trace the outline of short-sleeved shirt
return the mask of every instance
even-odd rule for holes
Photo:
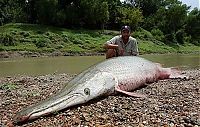
[[[114,37],[110,40],[105,43],[109,44],[113,44],[118,45],[117,53],[119,49],[123,49],[124,51],[123,56],[125,56],[138,55],[139,52],[138,51],[137,40],[134,38],[130,36],[128,42],[126,44],[124,43],[121,35],[117,36]],[[120,55],[119,52],[118,54]]]

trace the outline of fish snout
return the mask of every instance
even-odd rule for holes
[[[18,114],[14,117],[13,122],[15,124],[17,124],[22,123],[28,121],[30,116],[28,115],[18,115]]]

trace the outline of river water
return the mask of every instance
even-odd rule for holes
[[[24,58],[4,59],[0,59],[0,77],[14,76],[23,75],[34,76],[50,74],[57,73],[64,73],[77,74],[91,66],[104,60],[105,60],[105,56],[62,56],[58,57],[50,57],[30,58]],[[200,56],[199,54],[193,55],[195,54],[185,55],[176,54],[172,55],[173,54],[167,55],[158,55],[152,54],[154,55],[141,55],[141,57],[143,57],[149,60],[160,63],[165,67],[178,67],[182,69],[185,69],[200,68]]]

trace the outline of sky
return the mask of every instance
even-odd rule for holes
[[[179,0],[183,2],[181,3],[188,5],[186,6],[191,6],[191,9],[195,8],[196,6],[199,10],[200,8],[200,0]],[[121,0],[119,1],[123,1],[125,0]]]
[[[200,0],[179,0],[183,2],[181,3],[187,4],[185,5],[191,6],[191,9],[195,8],[196,6],[199,10],[200,8]]]

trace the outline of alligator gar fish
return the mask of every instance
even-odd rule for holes
[[[14,119],[14,123],[19,123],[34,119],[51,113],[56,112],[69,107],[87,102],[98,97],[103,96],[119,93],[123,93],[131,96],[140,97],[144,97],[143,95],[136,93],[130,92],[146,84],[151,83],[157,81],[161,79],[174,78],[179,78],[183,77],[177,69],[171,68],[163,68],[160,64],[152,62],[143,58],[135,56],[125,56],[123,57],[119,57],[108,59],[98,64],[94,65],[76,76],[64,86],[62,90],[61,90],[56,94],[49,98],[37,104],[27,108],[17,113]]]

